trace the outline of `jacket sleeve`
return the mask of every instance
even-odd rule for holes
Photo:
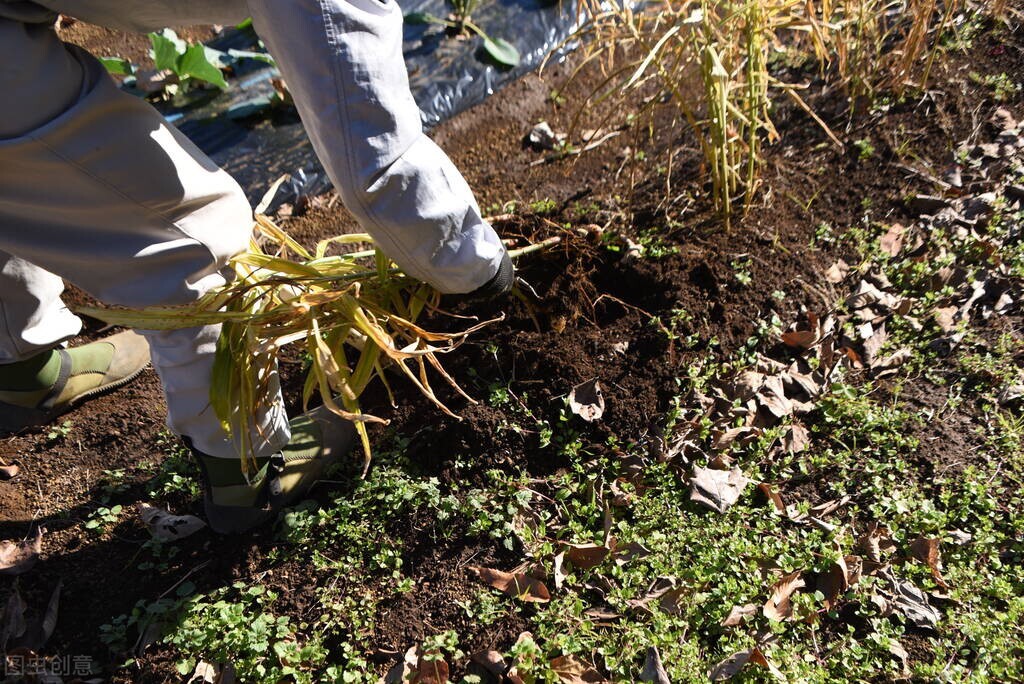
[[[403,15],[395,0],[248,0],[255,27],[268,46],[290,88],[311,141],[347,208],[395,262],[411,275],[449,293],[467,293],[486,283],[498,272],[505,250],[501,240],[484,220],[465,180],[444,152],[423,133],[417,105],[410,92],[402,50]]]

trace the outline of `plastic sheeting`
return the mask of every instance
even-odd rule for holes
[[[521,54],[521,63],[512,69],[494,64],[482,49],[480,37],[454,37],[446,34],[443,25],[406,23],[404,48],[411,86],[425,126],[429,128],[482,101],[508,83],[537,68],[552,51],[560,47],[575,29],[576,11],[572,0],[550,2],[543,0],[491,0],[474,11],[473,21],[494,38],[502,38],[514,44]],[[160,110],[208,155],[240,182],[250,200],[256,202],[275,179],[289,173],[293,179],[279,191],[275,204],[321,193],[331,186],[293,109],[267,109],[275,90],[272,81],[278,74],[275,69],[259,61],[243,59],[237,63],[228,90],[210,99],[182,107],[163,105]],[[209,45],[220,50],[253,48],[256,36],[245,30],[229,32]],[[399,0],[405,13],[424,12],[443,17],[449,13],[445,0]]]

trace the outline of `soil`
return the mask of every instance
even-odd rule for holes
[[[127,60],[143,69],[152,69],[154,65],[149,55],[151,44],[147,35],[119,31],[66,17],[62,17],[59,23],[59,36],[66,42],[81,46],[99,57],[118,57]],[[186,26],[173,28],[180,38],[190,43],[209,41],[219,33],[213,26]]]
[[[993,107],[988,90],[967,78],[968,72],[1020,73],[1021,50],[981,33],[969,51],[936,68],[937,97],[892,106],[882,120],[848,117],[838,93],[815,97],[814,105],[847,140],[870,139],[878,153],[863,161],[854,149],[838,150],[800,110],[782,103],[775,122],[783,138],[767,149],[764,198],[726,232],[697,180],[696,152],[666,105],[581,157],[537,163],[542,155],[522,144],[523,135],[540,119],[567,131],[576,110],[551,102],[554,88],[573,103],[594,78],[563,86],[571,65],[555,65],[543,74],[526,77],[431,133],[465,174],[487,214],[500,214],[507,201],[524,208],[542,200],[553,200],[550,212],[525,211],[494,222],[504,237],[533,240],[561,234],[562,246],[523,260],[520,273],[543,298],[533,313],[519,303],[493,303],[473,310],[483,318],[504,309],[508,316],[447,358],[447,369],[478,397],[487,388],[474,386],[470,376],[507,379],[512,390],[545,400],[562,397],[578,382],[599,377],[608,403],[605,417],[584,436],[598,450],[612,424],[617,434],[641,435],[657,426],[678,388],[674,382],[697,352],[709,349],[724,358],[742,346],[759,323],[774,312],[786,323],[835,299],[820,274],[842,254],[809,245],[823,222],[841,229],[859,220],[867,200],[887,222],[909,219],[902,198],[929,187],[893,164],[900,141],[881,136],[901,129],[922,157],[941,166],[957,142],[969,138]],[[202,533],[182,542],[171,573],[146,573],[132,562],[145,533],[131,518],[98,541],[80,525],[94,509],[114,471],[134,486],[111,501],[129,506],[142,497],[142,483],[159,471],[165,437],[163,400],[155,373],[148,369],[137,381],[68,413],[69,435],[50,439],[46,429],[0,440],[0,456],[21,465],[21,475],[0,485],[0,539],[24,538],[37,524],[46,528],[41,562],[18,581],[29,605],[43,605],[58,580],[63,582],[59,622],[48,651],[90,655],[109,674],[121,661],[99,641],[100,627],[142,599],[153,601],[186,575],[202,590],[257,575],[283,590],[280,608],[300,623],[316,601],[317,578],[306,562],[272,565],[267,559],[274,542],[258,533],[226,539]],[[519,560],[489,540],[465,536],[434,543],[417,534],[425,522],[412,519],[396,534],[405,545],[404,571],[416,580],[418,591],[385,599],[383,612],[370,639],[384,663],[424,636],[452,628],[474,636],[463,648],[508,648],[523,627],[514,621],[491,626],[471,625],[455,601],[471,595],[476,586],[463,567],[469,562],[499,566]],[[449,390],[439,395],[462,415],[461,422],[443,416],[408,390],[392,410],[379,388],[370,393],[363,408],[392,421],[391,430],[413,437],[406,454],[428,476],[474,483],[488,469],[524,465],[537,476],[565,466],[537,448],[536,442],[496,428],[503,414],[483,404],[468,405]],[[949,453],[970,453],[972,415],[966,406],[948,420],[943,432],[921,442],[919,477],[926,482],[937,469],[956,467]],[[330,195],[284,222],[284,227],[306,244],[354,227]],[[144,60],[144,40],[76,22],[63,30],[64,37],[98,53]],[[636,240],[652,229],[677,251],[660,258],[629,259],[625,249],[610,251],[593,233],[594,225],[627,232]],[[179,682],[170,651],[155,647],[140,658],[138,671],[119,671],[113,681]],[[650,322],[656,315],[666,324],[680,308],[692,315],[676,332],[697,335],[704,347],[686,351]],[[922,406],[934,405],[935,389],[922,379],[903,390]],[[286,360],[282,366],[291,405],[297,405],[298,362]],[[456,466],[453,454],[478,454],[475,468]],[[201,513],[197,501],[171,500],[175,510]],[[83,340],[96,338],[101,326],[91,321]],[[210,29],[196,29],[188,38],[208,38]],[[750,272],[749,286],[736,280],[739,270]],[[557,418],[558,402],[548,401],[550,418]],[[814,483],[823,499],[828,485]],[[88,299],[72,290],[71,302]]]

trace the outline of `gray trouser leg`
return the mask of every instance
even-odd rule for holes
[[[81,321],[67,309],[59,297],[65,287],[62,279],[31,263],[0,251],[0,364],[13,362],[30,357],[78,334],[81,328]]]
[[[274,56],[288,84],[315,149],[347,207],[394,261],[410,274],[448,293],[467,293],[481,286],[497,273],[505,250],[499,237],[483,219],[467,183],[446,154],[423,133],[418,109],[410,92],[402,50],[403,14],[396,0],[248,0],[255,27]]]
[[[27,333],[38,350],[68,337],[71,324],[56,302],[57,285],[51,274],[59,275],[108,304],[138,306],[187,303],[225,282],[224,267],[230,257],[246,248],[252,227],[251,210],[239,186],[147,104],[120,91],[95,59],[75,47],[63,46],[52,31],[29,30],[17,22],[0,20],[0,64],[17,64],[22,73],[0,71],[0,90],[6,99],[3,111],[23,126],[0,137],[0,251],[18,258],[7,266],[21,271],[6,280],[0,294],[9,329],[0,329],[0,350],[14,349],[20,358],[32,350],[23,344]],[[209,405],[209,385],[217,326],[148,334],[154,366],[163,380],[171,430],[191,438],[195,447],[213,456],[237,457],[237,450],[224,434]],[[289,438],[287,422],[279,399],[257,421],[256,456],[279,449]],[[78,74],[58,82],[73,92],[56,91],[50,74]],[[25,62],[23,54],[40,57]]]

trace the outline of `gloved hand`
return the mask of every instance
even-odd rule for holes
[[[462,295],[458,295],[459,299],[466,301],[483,301],[493,299],[504,295],[510,292],[515,282],[515,269],[507,251],[503,255],[498,271],[489,281],[472,292]]]

